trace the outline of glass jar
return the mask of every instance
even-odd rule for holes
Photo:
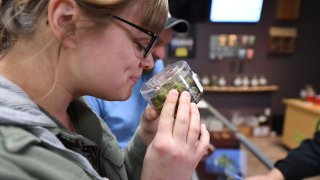
[[[167,95],[171,89],[176,89],[180,94],[184,91],[190,92],[191,96],[192,102],[198,103],[202,96],[203,92],[203,88],[199,80],[197,75],[194,73],[186,62],[187,61],[180,61],[169,65],[163,70],[154,76],[146,82],[140,90],[141,93],[148,103],[156,108],[156,109],[161,110]]]

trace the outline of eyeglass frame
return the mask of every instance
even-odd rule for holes
[[[126,20],[115,15],[112,15],[113,19],[114,17],[115,19],[127,24],[133,27],[150,36],[151,38],[151,39],[147,47],[145,48],[144,49],[144,58],[146,58],[150,53],[152,49],[156,43],[159,38],[159,35],[143,28],[142,27],[135,24]]]
[[[116,19],[133,27],[150,36],[151,38],[151,39],[147,47],[145,48],[144,49],[145,53],[144,54],[144,58],[145,58],[150,54],[151,50],[154,46],[159,38],[159,35],[143,28],[137,25],[122,18],[118,16],[110,14],[111,16],[112,17]],[[95,10],[97,9],[100,10],[100,8],[92,5],[91,4],[87,4],[90,9]],[[76,0],[77,2],[80,6],[85,6],[83,5],[87,3],[85,3],[80,0]]]

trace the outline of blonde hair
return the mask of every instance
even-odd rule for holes
[[[47,7],[50,0],[0,0],[0,58],[9,50],[20,36],[24,36],[33,33],[41,19],[47,15]],[[98,25],[106,21],[107,17],[114,13],[122,10],[130,4],[136,2],[131,0],[76,0],[83,11],[89,17]],[[147,3],[147,7],[144,13],[142,23],[146,28],[159,34],[164,28],[168,10],[168,4],[167,0],[145,0]]]

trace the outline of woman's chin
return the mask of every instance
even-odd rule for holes
[[[101,97],[99,98],[104,99],[110,101],[125,101],[129,99],[132,93],[132,88],[129,88],[124,91],[118,91],[114,92],[112,96],[108,96],[108,98],[105,97],[107,96]]]
[[[130,91],[127,93],[122,95],[120,99],[118,100],[121,101],[125,101],[129,99],[131,95],[132,91]]]

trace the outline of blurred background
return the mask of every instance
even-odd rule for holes
[[[204,99],[234,125],[267,155],[273,160],[285,157],[288,151],[299,145],[301,141],[312,136],[320,121],[320,26],[320,1],[316,0],[203,0],[196,1],[191,0],[169,0],[170,15],[188,20],[191,25],[190,33],[184,36],[178,35],[174,36],[168,49],[167,63],[171,63],[181,59],[186,60],[193,70],[199,77],[204,87]],[[229,131],[216,121],[212,122],[212,117],[202,119],[212,125],[212,137],[223,137],[222,132]],[[227,148],[231,146],[238,147],[242,145],[229,133],[230,140],[222,141],[221,148]],[[258,161],[253,163],[246,170],[254,174],[267,171],[259,170]],[[269,154],[275,151],[276,155]],[[248,162],[253,160],[247,157]],[[258,169],[249,169],[254,167]]]

